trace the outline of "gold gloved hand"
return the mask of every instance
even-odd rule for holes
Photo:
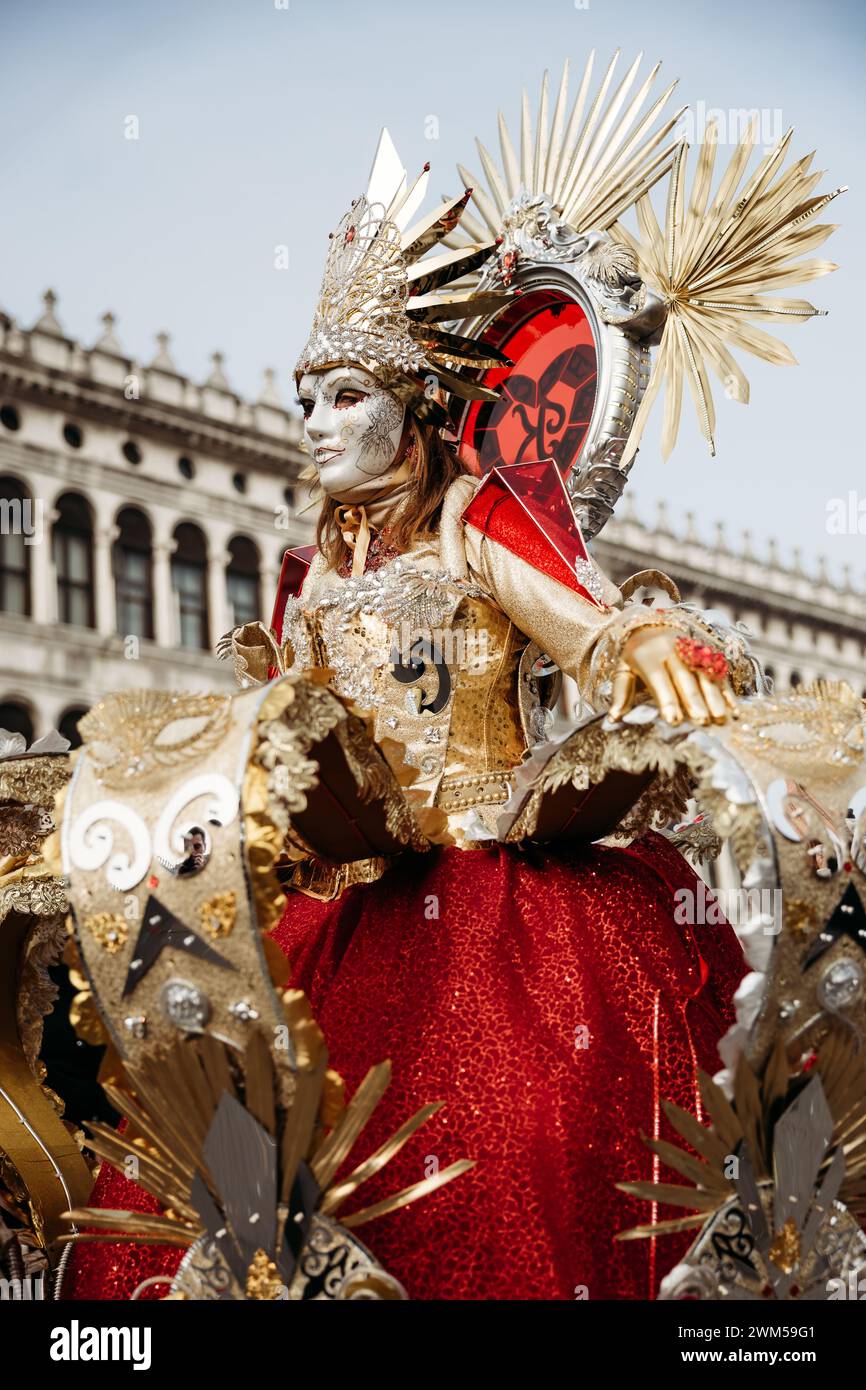
[[[686,719],[698,725],[721,724],[738,714],[738,705],[729,680],[716,681],[701,671],[692,671],[676,652],[677,641],[682,634],[670,627],[641,627],[626,639],[612,679],[612,698],[609,714],[610,719],[620,719],[631,708],[641,683],[645,688],[664,719],[673,726]]]

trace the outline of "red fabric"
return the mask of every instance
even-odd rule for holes
[[[476,1159],[475,1169],[419,1203],[360,1228],[359,1234],[414,1298],[648,1298],[690,1237],[614,1244],[615,1231],[650,1219],[650,1206],[616,1192],[616,1181],[653,1177],[653,1157],[640,1142],[639,1131],[674,1137],[659,1112],[664,1097],[696,1111],[695,1066],[717,1070],[716,1042],[730,1021],[730,999],[744,969],[739,946],[728,926],[684,927],[674,923],[674,891],[697,883],[686,863],[661,837],[651,836],[626,851],[592,847],[574,851],[442,850],[405,858],[375,885],[354,887],[333,904],[294,896],[274,935],[292,959],[294,983],[307,992],[336,1066],[352,1092],[372,1064],[391,1057],[393,1081],[351,1159],[357,1163],[426,1101],[446,1103],[385,1170],[362,1188],[356,1206],[369,1204],[462,1157]],[[119,1274],[116,1248],[91,1247],[78,1252],[70,1283],[74,1296],[127,1296],[142,1273],[141,1255],[128,1277]],[[95,1196],[103,1203],[127,1204],[116,1175],[100,1178]],[[163,1270],[177,1261],[176,1253],[146,1256]]]
[[[540,571],[581,595],[596,608],[604,607],[577,578],[575,565],[578,560],[588,561],[588,553],[561,475],[552,458],[536,462],[495,467],[485,478],[462,514],[462,519]]]

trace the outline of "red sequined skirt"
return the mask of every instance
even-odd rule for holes
[[[683,859],[662,837],[651,835],[629,848],[442,850],[403,859],[377,884],[355,886],[332,904],[294,895],[274,935],[291,959],[293,983],[306,992],[327,1041],[331,1060],[352,1093],[371,1065],[391,1057],[393,1080],[350,1160],[353,1167],[427,1101],[446,1102],[384,1170],[361,1189],[355,1205],[365,1207],[463,1157],[476,1160],[473,1170],[413,1205],[360,1227],[358,1234],[413,1298],[499,1299],[650,1298],[689,1241],[689,1236],[615,1243],[617,1231],[652,1219],[651,1206],[617,1192],[617,1181],[655,1178],[677,1181],[640,1141],[641,1133],[674,1139],[660,1108],[665,1098],[700,1115],[695,1069],[718,1070],[717,1042],[732,1019],[730,1000],[744,970],[740,948],[729,926],[680,926],[674,918],[676,889],[694,890],[696,879]],[[128,1297],[141,1279],[176,1267],[175,1251],[91,1245],[78,1248],[63,1291],[75,1297]],[[99,1205],[124,1207],[154,1204],[106,1166],[93,1194]],[[662,1209],[657,1218],[684,1214]]]

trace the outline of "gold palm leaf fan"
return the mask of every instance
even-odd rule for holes
[[[341,1080],[328,1066],[325,1043],[301,991],[285,992],[286,1029],[297,1060],[293,1088],[286,1089],[263,1031],[252,1030],[242,1050],[208,1033],[177,1040],[171,1047],[125,1064],[123,1086],[106,1085],[106,1094],[128,1123],[122,1134],[103,1124],[91,1125],[90,1148],[134,1179],[163,1206],[164,1214],[87,1208],[66,1212],[66,1219],[88,1229],[62,1235],[61,1242],[104,1241],[171,1245],[187,1249],[168,1296],[201,1300],[404,1299],[402,1287],[382,1269],[352,1231],[435,1190],[471,1168],[472,1160],[462,1160],[384,1199],[336,1220],[339,1209],[393,1158],[418,1129],[440,1108],[436,1103],[426,1105],[344,1177],[337,1176],[390,1082],[390,1063],[373,1066],[347,1103]]]
[[[815,279],[838,267],[823,259],[797,259],[819,248],[835,229],[835,225],[814,223],[817,216],[845,187],[826,193],[816,192],[823,173],[811,171],[813,153],[783,168],[793,131],[789,131],[761,160],[751,177],[743,181],[756,138],[757,121],[752,119],[711,199],[718,134],[717,124],[710,122],[699,148],[695,175],[688,201],[686,188],[687,144],[677,149],[668,190],[664,230],[659,224],[649,197],[643,194],[635,206],[641,234],[637,239],[618,221],[611,234],[633,251],[643,278],[666,303],[667,317],[652,374],[623,455],[623,467],[635,455],[650,410],[664,382],[666,389],[662,442],[662,457],[670,456],[680,424],[684,381],[688,384],[711,456],[715,453],[715,411],[707,372],[714,370],[732,399],[748,403],[749,382],[728,349],[739,348],[771,363],[794,364],[797,360],[785,344],[757,324],[801,321],[824,313],[805,300],[778,296],[777,291]]]
[[[690,1148],[644,1136],[644,1141],[663,1163],[686,1179],[686,1185],[644,1181],[619,1183],[622,1192],[663,1206],[685,1208],[690,1215],[651,1222],[620,1233],[619,1240],[655,1237],[700,1228],[700,1233],[684,1259],[663,1282],[662,1297],[759,1298],[829,1297],[834,1279],[846,1280],[853,1270],[866,1271],[866,1239],[859,1224],[866,1212],[866,1074],[853,1035],[832,1031],[815,1052],[792,1062],[781,1039],[759,1071],[741,1055],[735,1074],[732,1100],[707,1074],[699,1073],[700,1088],[710,1127],[670,1102],[663,1107],[668,1120]]]
[[[671,169],[678,143],[667,141],[683,111],[662,119],[662,112],[677,83],[672,81],[656,99],[649,96],[662,64],[656,64],[640,83],[637,76],[644,54],[639,54],[616,87],[613,83],[621,54],[616,50],[594,92],[595,51],[589,55],[569,111],[570,69],[566,59],[555,98],[551,103],[549,74],[544,72],[534,129],[528,93],[523,91],[518,155],[503,113],[498,113],[501,169],[480,140],[475,141],[487,185],[461,164],[457,170],[484,224],[464,213],[459,227],[444,239],[448,246],[463,247],[470,241],[499,235],[507,225],[516,199],[545,198],[559,217],[577,232],[608,230],[620,215]]]

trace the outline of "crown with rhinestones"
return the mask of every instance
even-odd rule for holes
[[[444,402],[450,394],[465,399],[497,399],[497,392],[477,383],[477,373],[506,361],[496,350],[440,327],[496,309],[511,297],[506,293],[478,293],[474,281],[462,283],[486,262],[497,242],[474,242],[455,250],[427,254],[456,229],[472,191],[438,205],[433,211],[412,223],[426,193],[429,164],[410,187],[388,131],[382,130],[366,194],[356,199],[333,233],[309,339],[297,362],[295,377],[348,363],[358,364],[399,395],[419,416],[444,422]]]

